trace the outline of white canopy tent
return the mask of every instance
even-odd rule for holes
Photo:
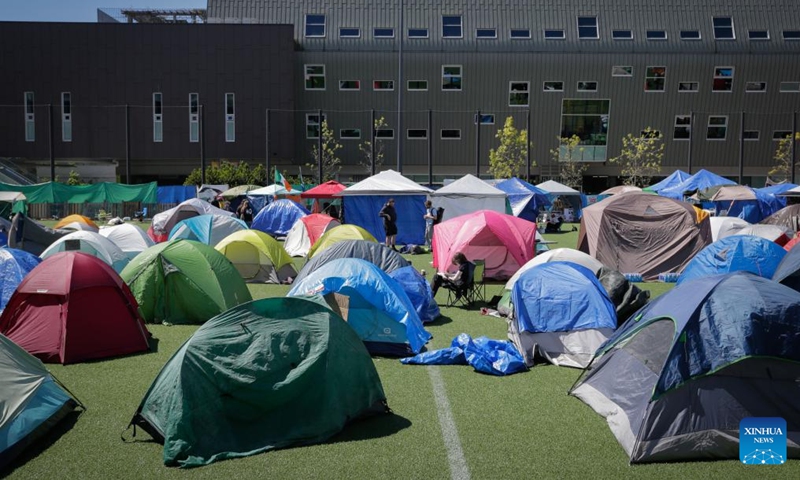
[[[431,196],[435,208],[444,208],[442,221],[480,210],[490,210],[502,213],[511,213],[507,203],[507,194],[472,175],[468,174],[463,177],[436,191]]]

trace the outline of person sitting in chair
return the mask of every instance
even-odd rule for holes
[[[432,293],[435,296],[439,288],[442,287],[455,291],[457,299],[464,295],[467,289],[470,285],[471,278],[474,271],[474,264],[468,261],[465,255],[461,252],[457,252],[453,255],[452,264],[457,266],[458,270],[454,273],[439,272],[433,277]]]
[[[545,233],[556,233],[560,232],[560,229],[565,219],[560,215],[553,212],[548,218],[545,230]]]

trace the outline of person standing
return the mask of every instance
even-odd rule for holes
[[[383,218],[385,232],[386,232],[385,244],[397,252],[396,244],[395,246],[397,231],[397,214],[394,206],[395,202],[393,198],[389,198],[387,202],[379,212],[379,216]]]
[[[429,248],[431,247],[434,224],[437,214],[437,210],[432,207],[432,202],[429,200],[425,202],[426,209],[423,218],[424,218],[426,227],[425,232],[425,245]]]

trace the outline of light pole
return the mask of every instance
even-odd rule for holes
[[[403,0],[398,0],[400,12],[398,38],[399,43],[398,50],[398,69],[397,102],[397,151],[396,153],[397,157],[396,164],[398,173],[402,173],[402,162],[401,158],[402,152],[402,107],[403,77],[403,52],[404,8],[404,4]]]

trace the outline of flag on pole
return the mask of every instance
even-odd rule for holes
[[[276,168],[275,175],[275,183],[278,184],[282,184],[285,189],[286,189],[287,193],[291,191],[292,190],[292,186],[291,185],[288,181]]]

